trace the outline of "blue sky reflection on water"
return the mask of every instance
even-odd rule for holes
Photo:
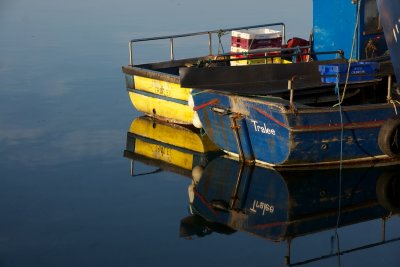
[[[139,177],[130,177],[130,161],[122,156],[126,141],[126,134],[133,119],[139,115],[131,105],[126,92],[121,66],[128,63],[128,40],[133,38],[284,21],[287,25],[288,34],[307,38],[311,28],[312,0],[302,1],[285,0],[275,1],[185,1],[173,0],[139,1],[117,0],[111,1],[7,0],[0,3],[0,209],[2,213],[0,224],[0,266],[244,266],[282,266],[286,250],[286,243],[274,243],[246,233],[238,232],[232,235],[212,234],[206,237],[187,240],[179,237],[179,222],[188,215],[188,187],[191,182],[188,178],[166,171]],[[342,266],[398,266],[400,261],[397,253],[400,244],[395,242],[387,245],[342,256]],[[328,253],[333,230],[323,233],[305,237],[293,243],[297,260]],[[379,241],[379,220],[351,228],[343,228],[343,247],[350,247],[359,241]],[[305,266],[338,266],[338,259],[334,257]],[[397,218],[387,226],[389,236],[399,236]],[[145,61],[154,56],[151,50],[145,47],[137,59]],[[135,162],[135,171],[146,172],[156,168]]]

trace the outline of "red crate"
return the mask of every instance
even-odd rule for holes
[[[253,29],[247,30],[233,31],[231,32],[231,36],[238,37],[246,39],[267,39],[280,37],[282,36],[282,32],[266,28],[262,28],[260,29]]]
[[[261,28],[259,29],[255,29],[235,31],[231,31],[231,46],[250,50],[251,49],[256,49],[270,47],[282,47],[282,32],[271,29],[265,28]]]

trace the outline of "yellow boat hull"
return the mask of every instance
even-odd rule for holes
[[[137,90],[148,92],[152,94],[161,96],[174,99],[186,101],[187,102],[190,95],[191,88],[184,88],[179,85],[180,84],[160,80],[144,77],[139,76],[135,75],[134,78],[134,88]]]
[[[168,99],[160,98],[156,95],[145,95],[138,92],[133,91],[129,91],[129,96],[134,107],[139,111],[147,115],[163,120],[170,122],[182,124],[193,124],[194,110],[186,104],[179,102],[175,102]]]
[[[188,101],[190,96],[191,88],[185,88],[180,86],[179,81],[179,76],[170,74],[163,73],[159,71],[136,67],[125,67],[124,69],[126,83],[130,98],[133,105],[138,111],[155,118],[170,122],[189,125],[193,123],[193,119],[195,112],[188,105]]]

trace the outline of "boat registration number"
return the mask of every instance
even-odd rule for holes
[[[162,82],[158,81],[153,81],[153,83],[152,85],[154,89],[155,94],[156,94],[169,97],[171,96],[171,91],[167,83]]]

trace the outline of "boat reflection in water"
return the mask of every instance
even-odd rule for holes
[[[341,172],[337,169],[314,169],[278,170],[257,166],[248,166],[224,157],[218,157],[209,163],[204,169],[200,177],[194,177],[189,193],[191,216],[182,219],[180,233],[181,237],[204,236],[213,232],[228,234],[238,231],[244,231],[274,241],[288,241],[288,252],[285,258],[288,265],[299,265],[369,247],[400,240],[399,238],[388,240],[383,237],[382,242],[375,243],[345,251],[336,252],[292,264],[290,257],[291,242],[294,238],[330,229],[377,219],[382,219],[384,223],[394,214],[400,211],[400,168],[393,164],[377,167],[368,166],[348,167],[343,168]]]
[[[158,168],[155,172],[162,170],[170,171],[188,177],[192,178],[192,170],[202,169],[207,164],[209,160],[216,156],[221,155],[221,151],[210,141],[206,135],[201,135],[197,128],[172,124],[160,121],[144,116],[133,120],[127,135],[127,140],[126,149],[124,152],[124,156],[131,159],[131,175],[136,176],[142,174],[133,174],[134,159],[148,165],[155,166]]]

